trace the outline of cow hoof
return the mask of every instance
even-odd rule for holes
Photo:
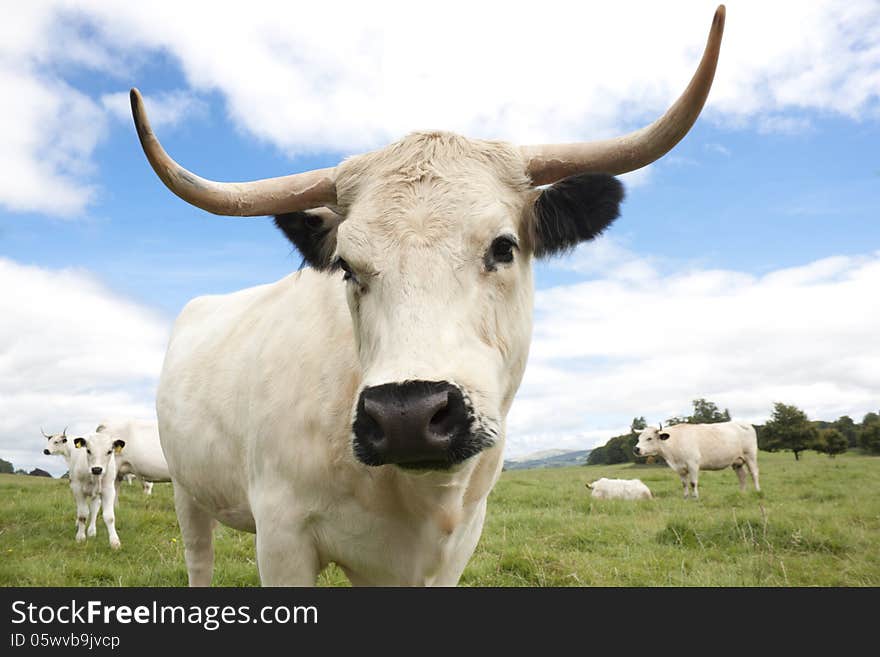
[[[84,542],[86,539],[87,538],[83,535],[77,535],[75,539],[78,543]]]
[[[111,540],[110,543],[110,547],[115,550],[117,550],[121,548],[121,542],[117,539],[115,540]]]
[[[90,537],[95,537],[96,535],[96,530],[90,530],[87,532],[87,536]]]

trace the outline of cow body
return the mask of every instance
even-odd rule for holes
[[[591,497],[595,499],[616,499],[629,500],[652,499],[652,495],[650,490],[640,479],[616,479],[602,478],[587,485],[591,490]]]
[[[334,167],[245,183],[222,183],[204,179],[173,162],[152,132],[139,91],[131,89],[132,114],[142,147],[157,176],[179,197],[212,213],[245,216],[271,215],[310,267],[275,283],[223,296],[198,298],[187,305],[173,328],[157,393],[160,440],[171,474],[191,585],[210,584],[213,565],[212,530],[215,520],[256,533],[257,564],[263,584],[312,584],[325,564],[336,561],[354,584],[456,584],[480,536],[488,495],[501,470],[506,418],[523,374],[531,335],[533,295],[532,259],[563,253],[598,235],[617,218],[624,188],[612,175],[639,169],[662,156],[685,135],[704,105],[716,68],[725,12],[721,6],[714,16],[706,49],[690,85],[672,107],[654,123],[628,135],[594,142],[519,146],[436,131],[414,133],[379,150],[350,158]]]
[[[757,460],[757,439],[754,427],[750,423],[732,422],[701,424],[679,424],[663,428],[648,427],[640,433],[639,440],[633,451],[641,457],[659,453],[669,466],[679,474],[684,490],[684,496],[698,498],[698,478],[700,470],[720,470],[731,466],[738,475],[741,490],[745,490],[747,473],[742,469],[746,466],[751,474],[756,491],[760,490]]]
[[[120,479],[132,474],[144,483],[144,491],[149,494],[146,484],[154,482],[171,482],[170,472],[161,447],[157,422],[148,420],[107,420],[98,425],[96,432],[105,433],[125,442],[125,447],[116,455],[117,477]]]

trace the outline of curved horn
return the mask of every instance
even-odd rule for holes
[[[287,176],[240,183],[216,182],[201,178],[176,163],[165,151],[151,129],[141,94],[136,88],[132,88],[130,94],[133,119],[143,149],[153,169],[166,186],[175,194],[189,203],[214,214],[237,216],[255,216],[279,214],[304,210],[336,203],[335,168],[326,168]]]
[[[52,437],[51,435],[45,434],[45,433],[41,426],[40,428],[41,432],[44,437],[48,439]]]
[[[65,427],[62,433],[62,436],[66,436],[66,432],[69,425]]]
[[[720,4],[715,13],[708,40],[699,66],[685,91],[664,115],[648,126],[623,136],[593,142],[522,146],[521,150],[534,185],[550,184],[571,175],[590,172],[616,175],[639,169],[662,157],[685,136],[696,120],[705,102],[712,84],[717,63],[725,19],[725,6]]]
[[[662,428],[662,422],[660,422],[659,425],[659,430],[662,430],[663,426]]]

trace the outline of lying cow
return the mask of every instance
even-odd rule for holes
[[[587,483],[586,487],[592,491],[591,497],[595,499],[617,499],[628,500],[651,499],[653,498],[651,491],[640,479],[617,479],[602,478],[591,483]]]
[[[757,439],[754,427],[750,424],[732,421],[712,424],[679,424],[663,428],[648,427],[640,433],[638,443],[632,450],[638,456],[660,455],[680,476],[684,490],[684,496],[698,498],[698,478],[700,470],[720,470],[731,466],[738,475],[741,492],[746,489],[746,474],[743,468],[748,467],[756,490],[760,490],[757,460]]]
[[[271,216],[310,266],[275,283],[190,301],[175,322],[156,394],[161,444],[171,472],[190,585],[210,585],[213,566],[212,531],[216,521],[256,534],[256,558],[261,581],[267,585],[311,585],[328,562],[338,563],[353,584],[455,585],[480,539],[489,494],[502,469],[507,415],[524,373],[531,338],[534,259],[566,252],[601,233],[618,215],[624,189],[612,176],[643,167],[666,153],[690,129],[706,100],[716,67],[724,19],[723,6],[715,16],[706,50],[691,84],[665,115],[641,131],[597,142],[521,146],[435,131],[415,133],[376,151],[351,157],[335,167],[245,183],[216,183],[185,170],[165,152],[149,125],[141,95],[131,90],[132,111],[140,142],[153,169],[170,190],[191,204],[219,215]]]
[[[105,434],[95,433],[73,439],[74,448],[72,450],[65,430],[62,434],[47,435],[48,445],[43,454],[62,456],[68,464],[69,481],[77,509],[76,524],[76,541],[80,542],[96,535],[96,523],[98,511],[103,507],[103,519],[108,531],[110,547],[117,550],[121,545],[115,526],[114,502],[115,498],[116,463],[113,454],[121,450],[126,444],[122,441],[113,439]]]
[[[133,475],[142,481],[144,493],[148,495],[152,492],[153,482],[170,482],[171,478],[165,458],[161,448],[157,423],[149,420],[123,420],[121,421],[105,421],[98,425],[95,432],[107,434],[125,443],[125,449],[116,454],[117,476],[116,487],[118,496],[119,486],[122,478]]]

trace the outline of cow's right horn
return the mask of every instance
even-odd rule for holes
[[[51,435],[45,434],[45,433],[41,426],[40,428],[41,432],[44,437],[48,439],[49,438],[51,438]]]
[[[214,214],[232,216],[256,216],[288,213],[335,204],[336,199],[335,168],[328,168],[280,177],[247,182],[216,182],[199,177],[181,166],[168,155],[151,129],[141,94],[133,87],[130,93],[131,106],[134,122],[142,147],[154,171],[171,191],[189,203]]]
[[[725,7],[721,4],[716,10],[705,50],[699,65],[688,87],[664,115],[651,124],[624,136],[594,142],[521,146],[521,152],[527,164],[527,169],[534,185],[550,184],[569,176],[584,173],[602,173],[616,175],[639,169],[662,157],[686,135],[700,114],[712,84],[717,63],[725,19]]]

